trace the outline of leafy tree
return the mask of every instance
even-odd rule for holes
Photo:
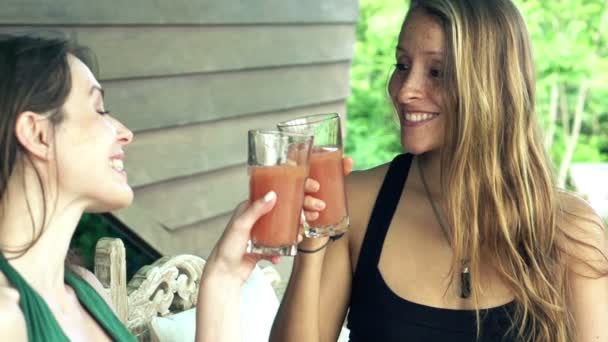
[[[392,66],[395,62],[395,49],[401,24],[409,4],[402,0],[360,0],[360,15],[357,27],[357,39],[351,73],[352,95],[347,103],[348,109],[346,153],[354,157],[356,169],[365,169],[385,162],[401,151],[399,136],[399,126],[386,92],[386,87]]]
[[[608,161],[608,66],[608,0],[586,0],[515,0],[525,19],[531,35],[537,69],[537,109],[545,134],[545,143],[550,151],[562,187],[566,182],[568,169],[571,162],[591,161],[595,162]],[[360,16],[357,28],[357,39],[351,77],[352,95],[348,102],[347,146],[345,151],[355,159],[357,169],[365,169],[388,161],[401,150],[398,125],[386,93],[386,86],[391,66],[394,62],[394,50],[401,24],[409,2],[401,0],[360,0]]]
[[[558,174],[558,186],[565,187],[569,168],[572,161],[608,161],[608,132],[606,128],[608,117],[607,107],[608,101],[608,30],[608,1],[576,0],[560,1],[520,0],[516,2],[524,14],[533,42],[538,78],[537,97],[537,109],[543,120],[545,131],[545,141],[547,148],[551,150]]]

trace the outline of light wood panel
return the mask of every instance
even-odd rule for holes
[[[91,48],[100,62],[100,81],[133,78],[223,71],[294,65],[345,61],[351,58],[355,37],[352,25],[290,25],[286,26],[268,25],[242,25],[240,26],[205,26],[149,27],[131,26],[109,27],[51,27],[50,29],[63,32],[76,38],[78,42]],[[31,27],[0,27],[0,32],[5,33],[25,32],[32,31]],[[44,30],[46,28],[38,28],[34,31]]]
[[[206,258],[212,250],[215,244],[224,230],[232,216],[234,207],[230,207],[226,213],[207,220],[197,222],[180,228],[180,229],[172,231],[172,235],[176,241],[179,241],[179,245],[175,246],[175,250],[178,251],[181,249],[187,250],[191,253],[202,256]]]
[[[137,234],[153,247],[164,255],[171,255],[188,253],[198,255],[204,258],[208,256],[227,224],[231,216],[235,206],[228,208],[226,213],[207,220],[197,222],[187,225],[176,231],[170,231],[165,228],[153,218],[149,214],[148,210],[135,205],[127,210],[122,210],[115,213],[116,217],[123,222],[137,228]]]
[[[126,167],[129,173],[129,183],[133,186],[137,187],[178,177],[182,177],[209,171],[231,165],[246,163],[247,131],[254,128],[276,128],[275,123],[296,117],[318,113],[336,112],[342,114],[346,111],[343,100],[317,106],[303,107],[285,111],[271,112],[245,116],[229,119],[171,129],[144,132],[136,136],[133,143],[127,148],[126,161]]]
[[[138,206],[145,208],[150,216],[169,230],[223,214],[241,200],[247,199],[248,191],[248,179],[246,166],[242,164],[203,174],[195,175],[144,187],[135,190],[135,195]]]
[[[354,22],[357,17],[357,0],[308,0],[304,1],[290,0],[228,0],[224,1],[212,0],[181,0],[161,1],[139,0],[107,0],[103,1],[89,0],[55,0],[51,1],[31,0],[3,0],[0,15],[0,23],[29,24],[77,24],[84,25],[107,24],[135,24],[158,25],[257,23],[291,23]]]
[[[106,90],[106,104],[121,121],[134,131],[171,127],[281,109],[285,109],[330,102],[347,98],[350,92],[348,79],[350,63],[338,63],[267,69],[227,73],[208,74],[109,82],[102,84]]]

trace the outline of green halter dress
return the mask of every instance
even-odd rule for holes
[[[62,330],[46,303],[41,297],[8,262],[0,252],[0,270],[7,278],[20,295],[20,305],[25,318],[28,337],[28,341],[36,342],[40,341],[57,342],[69,341]],[[92,286],[80,277],[66,269],[65,276],[65,282],[73,288],[80,302],[113,341],[124,342],[136,342],[137,340],[126,328],[103,299]]]

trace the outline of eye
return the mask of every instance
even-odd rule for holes
[[[97,113],[101,115],[106,115],[111,113],[111,111],[107,110],[98,110]]]
[[[431,69],[430,72],[430,76],[434,78],[441,78],[443,74],[441,70],[439,69]]]
[[[405,71],[409,70],[409,65],[402,63],[396,63],[395,66],[396,70],[401,71]]]

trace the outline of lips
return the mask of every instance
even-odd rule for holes
[[[436,113],[418,112],[414,112],[416,113],[405,113],[404,117],[407,121],[414,122],[419,122],[431,120],[438,116],[438,114]]]

